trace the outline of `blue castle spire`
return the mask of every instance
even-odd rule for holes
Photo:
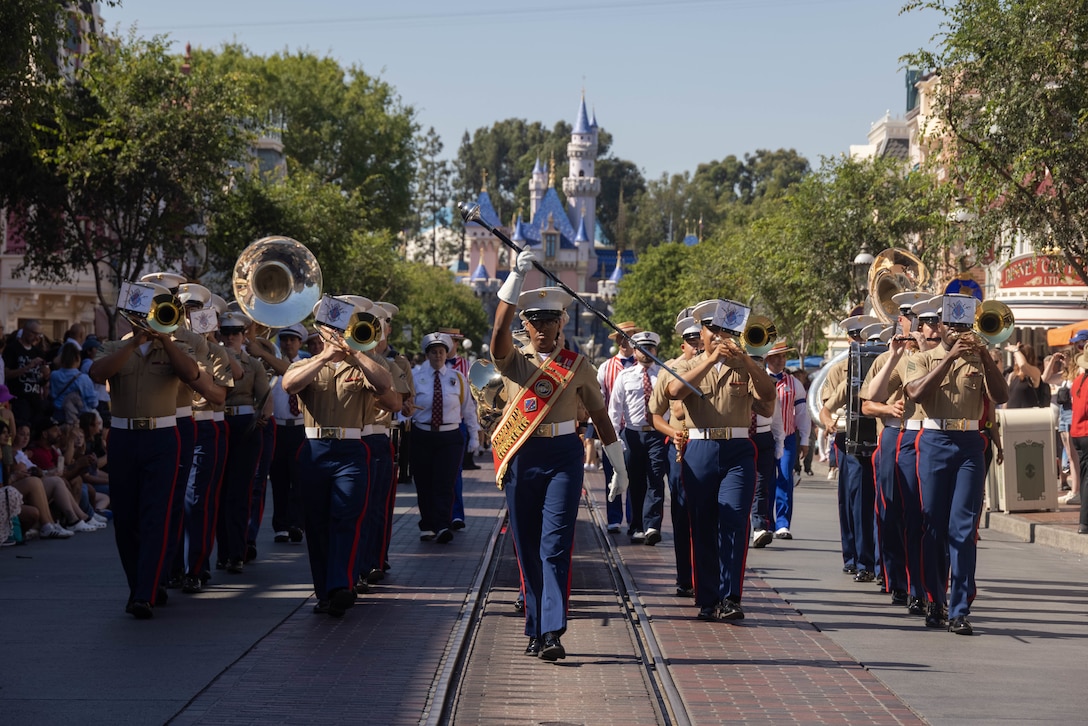
[[[588,118],[584,94],[583,94],[580,102],[580,106],[577,119],[572,133],[579,134],[587,134],[591,133],[592,128]]]

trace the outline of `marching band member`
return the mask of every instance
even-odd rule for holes
[[[235,383],[229,355],[217,339],[218,318],[227,308],[225,301],[217,295],[209,294],[201,316],[208,318],[201,324],[207,344],[209,372],[217,390],[206,395],[198,393],[193,399],[193,417],[196,429],[193,458],[185,495],[181,590],[186,594],[200,593],[209,578],[207,563],[215,540],[218,497],[227,452],[224,410],[227,392]],[[195,286],[182,286],[181,297],[188,306],[203,295]]]
[[[681,453],[686,442],[687,430],[684,408],[681,402],[669,400],[666,390],[672,374],[658,377],[651,396],[650,407],[655,428],[668,438],[667,460],[669,465],[670,515],[673,529],[674,557],[676,568],[676,596],[681,597],[691,597],[694,593],[692,575],[690,523],[681,481]],[[674,329],[681,338],[681,356],[666,362],[671,367],[680,361],[689,360],[700,353],[702,349],[699,324],[690,316],[692,307],[680,312]]]
[[[971,635],[974,630],[967,619],[976,591],[975,581],[977,525],[983,501],[984,473],[984,440],[978,429],[986,396],[998,405],[1007,402],[1009,395],[1008,383],[978,335],[971,331],[977,300],[971,296],[951,294],[941,297],[940,345],[908,359],[905,376],[907,397],[916,401],[923,412],[922,427],[916,442],[923,520],[923,579],[929,603],[926,616],[926,627],[947,627],[951,633]],[[950,572],[951,593],[946,592]]]
[[[299,451],[306,442],[304,421],[297,394],[289,395],[281,385],[282,376],[290,365],[305,359],[300,349],[308,331],[300,324],[296,323],[280,330],[275,337],[281,356],[265,361],[277,375],[270,382],[275,424],[275,442],[269,475],[273,499],[272,523],[275,543],[302,542],[304,537],[302,504],[303,474],[298,462]]]
[[[649,408],[651,394],[662,368],[644,352],[643,347],[656,355],[661,336],[652,332],[640,332],[631,336],[636,365],[625,368],[615,377],[608,406],[608,413],[613,426],[625,442],[625,460],[630,485],[628,497],[631,507],[632,543],[643,543],[651,547],[661,541],[665,480],[668,471],[666,437],[654,428],[652,415]]]
[[[287,393],[298,395],[306,422],[307,445],[300,452],[300,465],[307,473],[307,484],[303,492],[308,552],[317,601],[314,612],[340,618],[356,602],[355,583],[363,517],[365,513],[369,474],[366,446],[361,439],[364,412],[376,397],[387,407],[397,407],[400,398],[392,391],[392,378],[386,368],[365,354],[347,347],[342,337],[324,327],[319,327],[325,344],[321,352],[310,358],[293,363],[283,375],[281,384]],[[349,302],[327,297],[320,304],[322,314],[336,311],[329,319],[348,318],[355,306]]]
[[[625,337],[615,332],[608,335],[609,339],[616,341],[617,353],[606,361],[598,370],[597,377],[607,407],[610,402],[612,389],[616,377],[622,370],[635,365],[634,350],[629,337],[642,331],[633,321],[621,322],[617,327],[629,336]],[[607,528],[610,533],[618,533],[624,519],[625,509],[625,501],[621,498],[616,501],[608,500],[606,504]],[[613,465],[606,453],[602,458],[602,465],[606,484],[612,481]],[[628,498],[626,505],[626,512],[629,525],[627,535],[632,536],[636,533],[631,520],[630,502]]]
[[[929,294],[903,291],[892,298],[899,307],[899,331],[889,340],[889,349],[875,359],[859,392],[863,414],[878,417],[882,424],[878,448],[872,457],[877,488],[878,534],[882,576],[893,605],[906,606],[910,614],[925,615],[925,608],[920,566],[921,546],[921,517],[914,450],[915,432],[907,424],[916,419],[917,405],[904,396],[902,375],[905,369],[905,360],[919,351],[933,346],[926,336],[936,322],[936,306],[930,311],[921,307],[920,303],[928,304]],[[918,324],[918,312],[926,312],[925,324]]]
[[[491,343],[492,358],[504,381],[507,400],[511,402],[492,436],[497,483],[505,492],[524,591],[525,634],[530,638],[524,653],[552,662],[567,656],[560,638],[566,632],[572,546],[584,476],[583,449],[576,431],[577,398],[583,402],[616,469],[608,498],[619,499],[628,486],[622,449],[608,416],[594,367],[581,355],[561,347],[562,325],[567,318],[566,309],[574,298],[560,288],[544,288],[522,292],[525,274],[533,267],[534,254],[526,249],[518,255],[513,269],[501,287]],[[510,328],[518,308],[530,339],[525,349],[516,349]]]
[[[838,469],[838,506],[843,563],[842,572],[856,577],[860,570],[872,572],[875,565],[875,545],[870,529],[859,529],[851,502],[860,502],[860,493],[864,485],[864,473],[856,458],[846,452],[845,418],[836,414],[842,403],[833,407],[828,406],[829,399],[838,391],[841,395],[841,401],[845,402],[848,360],[844,359],[829,367],[821,392],[822,396],[820,418],[825,430],[833,439],[831,450],[832,468]],[[852,342],[864,343],[862,332],[867,326],[880,322],[877,318],[865,315],[855,315],[840,321],[839,326]],[[859,536],[863,543],[859,549],[858,540]],[[866,531],[870,532],[868,539],[864,536]]]
[[[138,619],[150,619],[153,615],[153,607],[161,598],[159,585],[168,567],[169,528],[178,480],[178,466],[181,444],[176,422],[176,406],[179,383],[194,383],[201,375],[200,368],[186,344],[172,340],[170,335],[138,327],[123,340],[106,342],[102,353],[91,366],[88,374],[97,383],[110,382],[113,417],[109,447],[111,498],[117,547],[130,589],[126,612]]]
[[[454,351],[453,339],[446,333],[434,332],[424,336],[421,346],[428,361],[413,372],[415,393],[413,423],[412,471],[416,485],[420,518],[421,540],[448,544],[454,537],[452,526],[456,480],[463,459],[464,439],[459,427],[464,423],[470,435],[470,448],[478,449],[478,425],[475,405],[467,378],[459,371],[446,366],[446,357]]]
[[[220,333],[228,355],[242,367],[243,376],[236,379],[226,401],[225,414],[228,437],[228,450],[219,501],[217,527],[218,550],[217,567],[234,574],[241,574],[247,551],[247,530],[254,473],[257,468],[261,450],[263,428],[268,420],[264,407],[270,392],[267,375],[258,359],[248,354],[243,348],[245,332],[252,320],[240,312],[229,311],[220,317]]]
[[[741,606],[744,564],[748,547],[749,517],[755,485],[755,448],[749,436],[753,400],[774,401],[775,381],[734,340],[743,333],[750,309],[729,300],[706,300],[695,306],[692,317],[701,322],[702,354],[677,364],[676,373],[704,394],[696,397],[681,380],[671,380],[667,387],[670,399],[683,401],[688,428],[688,442],[684,448],[682,478],[691,520],[695,596],[699,620],[738,620],[745,617]]]
[[[792,539],[790,528],[793,512],[794,469],[796,462],[807,454],[811,424],[807,406],[805,388],[798,379],[786,371],[786,353],[795,350],[787,345],[786,341],[779,339],[764,357],[766,370],[775,381],[777,394],[776,411],[781,420],[783,439],[781,454],[776,450],[776,482],[774,491],[775,537],[781,539]]]

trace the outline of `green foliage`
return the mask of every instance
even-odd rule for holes
[[[244,84],[258,112],[255,118],[266,119],[270,126],[282,128],[284,148],[291,175],[302,169],[315,173],[322,181],[338,183],[345,191],[357,193],[367,209],[368,222],[372,227],[398,231],[410,216],[411,186],[415,172],[415,113],[412,107],[404,105],[392,85],[371,76],[355,65],[345,69],[333,58],[322,58],[307,51],[277,53],[267,58],[251,55],[243,46],[225,45],[220,52],[202,51],[193,52],[193,68],[205,67],[223,75],[236,76]]]
[[[231,161],[245,158],[248,137],[240,130],[250,111],[236,85],[228,78],[200,73],[184,74],[161,38],[130,39],[96,43],[91,53],[83,57],[72,86],[60,82],[50,87],[51,123],[39,127],[34,183],[21,188],[18,208],[27,215],[27,250],[20,272],[42,282],[64,282],[88,268],[94,274],[100,301],[111,312],[115,301],[103,296],[117,281],[137,278],[149,263],[168,266],[179,263],[186,253],[190,228],[208,202],[224,192]]]
[[[673,331],[677,312],[704,298],[695,298],[686,286],[691,277],[690,272],[695,266],[695,248],[677,244],[668,244],[653,247],[645,251],[626,273],[622,281],[620,294],[616,302],[614,320],[632,320],[642,328],[658,333],[661,337],[660,351],[662,355],[673,356],[679,352],[679,339]]]
[[[458,283],[450,271],[420,263],[401,263],[396,286],[385,299],[398,304],[402,311],[394,320],[393,345],[407,354],[419,352],[422,336],[445,326],[459,329],[466,338],[472,340],[477,352],[481,343],[489,340],[490,323],[480,301],[468,286]],[[405,340],[398,326],[411,326],[411,340]]]
[[[1036,0],[1028,3],[1005,0],[913,0],[904,6],[904,11],[932,10],[944,16],[935,51],[922,50],[904,58],[909,64],[939,73],[933,107],[936,118],[924,140],[934,146],[933,165],[946,171],[950,187],[948,198],[959,197],[976,219],[966,227],[969,242],[981,253],[993,247],[998,254],[1009,252],[1017,230],[1032,239],[1037,249],[1055,246],[1088,282],[1088,185],[1083,184],[1088,175],[1088,81],[1088,15],[1082,0]]]
[[[438,235],[439,225],[444,223],[443,213],[448,209],[451,201],[452,189],[451,178],[452,172],[450,162],[439,157],[444,147],[442,141],[432,126],[425,135],[420,136],[417,142],[419,162],[413,188],[413,223],[411,231],[418,235],[423,229],[430,228],[431,265],[437,265],[440,254],[444,258],[454,250],[444,249]],[[464,250],[459,247],[458,251],[463,259]]]

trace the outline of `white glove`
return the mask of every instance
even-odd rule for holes
[[[627,491],[629,482],[622,441],[617,440],[603,447],[614,470],[613,476],[609,484],[608,497],[609,502],[615,501],[622,498],[623,494]]]
[[[480,453],[481,447],[478,436],[475,437],[470,437],[468,444],[468,451],[474,455]]]
[[[503,301],[516,306],[524,283],[525,276],[533,267],[533,263],[536,258],[534,253],[528,249],[520,251],[516,259],[514,268],[498,291],[498,298]]]

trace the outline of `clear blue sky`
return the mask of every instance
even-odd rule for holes
[[[196,47],[214,48],[233,40],[259,54],[306,49],[362,68],[394,85],[424,129],[434,126],[452,157],[464,134],[506,118],[522,118],[551,126],[560,119],[573,123],[583,87],[600,125],[614,136],[613,153],[637,164],[648,178],[694,170],[699,163],[762,149],[794,148],[816,166],[820,157],[845,153],[851,144],[865,143],[869,125],[890,110],[893,116],[904,115],[906,92],[899,56],[930,44],[940,19],[931,11],[899,15],[902,0],[557,0],[553,3],[488,0],[403,0],[399,3],[334,0],[124,0],[121,8],[102,7],[107,27],[124,31],[134,24],[139,35],[168,34],[179,53],[189,41]]]

